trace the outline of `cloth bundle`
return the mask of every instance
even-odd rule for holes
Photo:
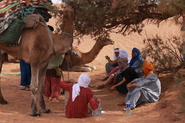
[[[13,20],[18,18],[23,12],[23,11],[21,7],[22,2],[18,0],[4,0],[0,2],[0,34],[6,30],[12,22]]]
[[[19,18],[22,14],[23,13],[23,9],[22,7],[24,3],[24,1],[18,0],[4,0],[0,2],[0,37],[1,41],[0,43],[10,44],[13,43],[18,40],[19,37],[21,33],[22,25],[24,24],[23,20]]]
[[[33,11],[35,7],[36,8],[43,8],[48,9],[46,8],[48,7],[43,5],[46,3],[52,4],[51,0],[4,0],[0,2],[0,37],[1,41],[0,43],[10,44],[16,42],[21,34],[22,27],[25,22],[25,20],[23,20],[23,16],[25,16],[26,12],[26,3],[32,5],[34,8],[33,7]],[[45,21],[48,21],[51,16],[52,15],[47,14],[47,17]],[[41,14],[42,16],[42,13],[37,12],[34,14]],[[27,12],[27,13],[32,14],[28,12]],[[46,9],[46,13],[47,13],[47,11]],[[31,12],[33,13],[34,11]]]
[[[0,23],[0,34],[4,32],[9,26],[12,22],[14,20],[18,18],[22,13],[23,12],[21,8],[17,8],[16,10],[10,12],[4,16],[2,17],[0,17],[1,18]]]

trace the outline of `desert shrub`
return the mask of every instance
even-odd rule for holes
[[[146,39],[143,41],[145,44],[145,48],[142,49],[142,56],[147,60],[153,63],[155,67],[155,71],[158,73],[167,72],[167,71],[171,72],[175,72],[177,70],[181,67],[182,67],[183,63],[184,62],[182,53],[183,49],[182,45],[183,43],[183,42],[180,37],[176,36],[171,37],[166,40],[162,40],[162,38],[157,35],[153,38],[150,38]]]
[[[155,72],[159,74],[160,73],[165,72],[169,72],[173,73],[177,72],[177,70],[183,67],[184,67],[184,50],[185,50],[183,45],[184,45],[183,41],[180,37],[176,36],[174,36],[166,40],[162,40],[162,38],[158,36],[157,36],[153,38],[149,38],[144,40],[145,46],[146,47],[142,49],[142,56],[147,60],[153,63],[155,67]],[[174,79],[178,88],[183,87],[181,86],[185,87],[184,78],[184,76],[183,75],[179,76],[176,75],[178,74],[174,74]],[[181,109],[182,113],[185,113],[185,91],[183,90],[180,91],[179,100],[181,105]]]
[[[184,81],[184,80],[183,76],[174,76],[175,83],[176,81],[177,83],[178,84]]]
[[[178,88],[179,92],[179,94],[178,99],[181,105],[181,111],[184,115],[185,111],[185,93],[184,89],[185,85],[185,79],[184,78],[185,76],[181,74],[178,75],[177,73],[174,77],[174,79],[176,83],[176,88]]]

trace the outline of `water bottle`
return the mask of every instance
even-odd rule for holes
[[[102,111],[101,104],[100,102],[99,105],[97,109],[93,110],[92,111],[92,116],[100,116],[101,114],[101,109]]]
[[[126,105],[126,115],[131,115],[131,109],[130,104],[130,100],[127,100]]]

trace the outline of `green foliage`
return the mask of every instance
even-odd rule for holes
[[[160,0],[159,9],[164,12],[168,12],[172,14],[173,15],[178,15],[178,14],[182,15],[185,11],[185,0],[169,0],[171,1],[167,0]]]
[[[172,72],[176,71],[176,67],[177,69],[183,62],[182,47],[182,43],[183,43],[180,37],[174,36],[173,37],[166,40],[165,41],[160,38],[160,37],[156,35],[157,36],[153,38],[149,38],[145,40],[144,39],[145,47],[146,48],[143,48],[142,54],[144,58],[150,61],[154,64],[156,72],[160,72],[159,73],[164,71],[168,71]]]
[[[178,84],[182,82],[183,80],[184,82],[184,80],[183,76],[174,76],[175,83],[176,81]]]
[[[152,22],[156,23],[160,23],[161,21],[169,18],[170,17],[177,17],[174,19],[178,20],[178,18],[184,14],[185,10],[185,0],[155,0],[156,2],[152,2],[153,0],[73,0],[73,7],[75,7],[76,13],[76,18],[74,22],[74,36],[80,36],[89,35],[93,38],[103,37],[110,38],[110,33],[118,33],[123,35],[127,35],[133,32],[138,32],[139,34],[142,30],[144,26],[142,23],[143,20],[148,19],[152,20]],[[54,15],[58,19],[57,24],[57,28],[56,32],[61,34],[62,30],[61,31],[62,23],[62,16],[56,11],[52,11]],[[68,4],[72,1],[70,0],[63,0],[64,3]],[[64,9],[62,5],[60,9]]]
[[[182,21],[180,22],[179,19],[180,17],[184,16],[185,12],[185,0],[169,0],[171,1],[167,0],[160,0],[160,3],[158,7],[159,11],[160,11],[165,14],[167,14],[167,13],[173,16],[175,21],[178,22],[176,23],[182,23]]]
[[[94,38],[103,37],[110,38],[110,33],[119,33],[125,35],[125,34],[129,34],[133,32],[138,32],[139,34],[144,26],[144,25],[140,23],[145,19],[150,18],[158,20],[163,20],[169,17],[170,15],[165,16],[167,15],[160,13],[157,9],[157,4],[153,3],[148,4],[145,0],[73,0],[75,9],[76,11],[76,18],[74,22],[74,35],[77,36],[90,35]],[[60,28],[62,24],[61,18],[57,21]],[[65,3],[70,3],[70,0],[64,0]],[[61,29],[57,29],[58,33],[61,33]]]

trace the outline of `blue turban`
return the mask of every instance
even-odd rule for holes
[[[133,51],[136,55],[130,60],[129,66],[130,64],[131,68],[133,64],[137,61],[144,61],[144,60],[140,55],[140,50],[134,47],[132,50],[132,53]]]

